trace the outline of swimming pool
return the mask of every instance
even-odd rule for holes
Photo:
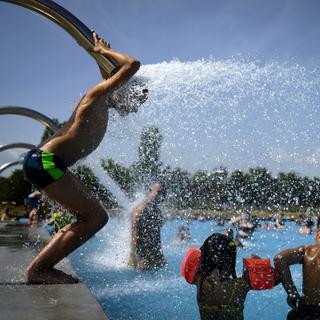
[[[162,230],[164,253],[169,266],[163,270],[143,272],[139,272],[127,267],[126,263],[129,252],[129,222],[125,219],[111,219],[105,228],[100,231],[96,236],[72,254],[71,260],[78,274],[95,296],[111,320],[146,319],[190,320],[200,319],[196,302],[196,293],[195,286],[188,285],[180,275],[180,264],[187,249],[192,245],[198,248],[209,235],[214,232],[222,232],[226,227],[217,227],[215,221],[208,221],[204,222],[192,221],[189,226],[193,238],[189,244],[179,244],[176,240],[176,228],[185,222],[178,220],[174,220],[166,223]],[[255,253],[264,258],[268,256],[272,259],[275,254],[284,249],[314,242],[314,235],[298,235],[298,227],[292,222],[287,222],[285,229],[279,230],[266,230],[260,229],[254,233],[254,239],[242,241],[246,247],[238,250],[237,261],[237,272],[239,277],[242,273],[242,258]],[[285,319],[289,308],[286,303],[286,296],[284,288],[280,285],[272,290],[249,292],[245,305],[245,320],[261,319],[276,320]],[[291,270],[299,289],[301,288],[301,281],[302,271],[301,266],[294,266]]]

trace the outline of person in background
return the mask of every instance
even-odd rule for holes
[[[248,212],[244,212],[242,213],[236,217],[232,218],[229,223],[230,224],[236,227],[237,231],[237,237],[244,238],[250,238],[256,228],[256,226],[250,213]]]
[[[279,230],[279,229],[283,229],[285,227],[285,223],[283,218],[283,214],[276,214],[274,217],[274,227]]]
[[[303,224],[299,229],[300,230],[298,230],[300,234],[311,234],[313,230],[312,229],[314,225],[313,219],[309,217],[309,218],[304,219]]]
[[[27,207],[28,205],[30,211],[29,212],[28,219],[29,217],[29,222],[31,225],[35,225],[39,223],[40,221],[40,217],[42,201],[41,199],[42,197],[42,193],[37,190],[36,190],[27,196]]]
[[[2,214],[1,212],[0,219],[1,222],[13,220],[13,218],[10,212],[10,211],[9,207],[6,207],[4,212]]]
[[[163,253],[161,239],[161,230],[164,220],[159,206],[166,196],[162,185],[158,182],[149,188],[149,192],[146,198],[133,209],[132,214],[132,238],[130,259],[128,265],[138,269],[150,269],[163,267],[166,263]]]
[[[185,243],[190,241],[192,237],[190,230],[187,226],[182,225],[177,228],[177,242],[180,243]]]
[[[277,254],[274,258],[275,269],[281,279],[282,284],[287,293],[287,303],[293,309],[288,313],[287,320],[320,320],[320,231],[319,218],[318,218],[315,244],[304,245],[294,248],[285,250]],[[290,265],[298,264],[302,265],[302,294],[301,296],[291,276]]]
[[[40,191],[36,190],[35,191],[29,194],[26,201],[27,205],[30,207],[30,211],[35,208],[39,208],[41,205],[41,199],[42,195]]]

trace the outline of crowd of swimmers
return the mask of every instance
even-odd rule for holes
[[[186,254],[182,263],[181,272],[187,282],[196,286],[199,311],[202,320],[220,319],[237,320],[244,319],[244,305],[248,292],[252,290],[264,290],[271,289],[281,282],[287,294],[287,302],[291,309],[286,319],[296,319],[311,320],[320,319],[320,228],[318,221],[316,236],[316,243],[282,251],[274,256],[274,267],[270,264],[270,259],[263,259],[255,254],[243,260],[244,267],[242,276],[238,277],[236,272],[237,250],[243,246],[239,238],[248,239],[258,227],[259,223],[247,212],[231,219],[228,227],[221,233],[214,233],[206,239],[199,250],[192,247]],[[148,196],[132,210],[132,245],[129,265],[139,269],[149,269],[163,267],[166,263],[161,246],[161,228],[163,224],[163,218],[159,207],[164,198],[165,193],[160,183],[156,183],[149,188]],[[294,264],[301,264],[303,268],[303,293],[299,293],[292,279],[290,268]],[[190,230],[187,225],[180,225],[177,230],[177,238],[178,242],[188,243],[192,237]],[[277,215],[272,218],[275,229],[279,228],[277,224],[283,227],[285,222],[282,215]],[[308,218],[301,223],[309,226],[312,219]],[[239,237],[235,239],[233,229],[237,230]]]

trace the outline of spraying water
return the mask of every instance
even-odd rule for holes
[[[149,89],[149,98],[137,113],[123,118],[116,116],[114,121],[110,121],[107,135],[97,152],[127,165],[137,160],[137,150],[141,132],[147,126],[157,126],[164,137],[161,160],[173,167],[179,166],[194,171],[198,169],[209,170],[222,165],[232,169],[238,168],[243,169],[258,165],[265,166],[274,171],[288,171],[293,169],[306,174],[314,174],[319,165],[320,155],[318,143],[320,135],[316,124],[320,121],[319,95],[318,91],[320,79],[316,70],[307,70],[303,66],[273,63],[263,65],[257,61],[249,62],[237,60],[216,61],[212,59],[187,62],[174,61],[152,65],[142,66],[139,75],[147,84]]]
[[[95,153],[90,155],[85,161],[84,163],[94,172],[97,177],[99,177],[100,182],[111,192],[116,199],[120,207],[124,208],[124,211],[128,211],[130,209],[131,205],[129,201],[129,200],[124,193],[120,188],[103,168],[102,169],[101,162],[101,156],[99,159],[99,153],[95,152]]]
[[[120,222],[113,225],[108,224],[104,233],[107,251],[105,257],[111,252],[119,257],[117,267],[124,267],[130,244],[130,216],[133,205],[118,186],[101,167],[101,159],[112,158],[126,165],[132,164],[138,157],[138,146],[143,128],[150,126],[157,126],[164,137],[162,149],[161,160],[173,167],[181,166],[191,171],[199,169],[209,170],[220,165],[225,166],[230,169],[260,165],[275,170],[301,169],[306,173],[313,171],[320,161],[319,132],[316,124],[320,121],[319,96],[318,90],[320,79],[315,70],[307,70],[301,65],[281,65],[277,63],[261,64],[257,61],[251,62],[236,60],[216,61],[212,59],[184,63],[179,61],[143,66],[138,76],[149,86],[149,98],[136,114],[131,114],[123,118],[114,115],[114,119],[110,121],[107,135],[98,148],[86,161],[101,182],[111,191],[123,209],[123,216]],[[105,266],[110,263],[106,259],[102,262]]]

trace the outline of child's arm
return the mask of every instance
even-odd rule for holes
[[[136,59],[126,54],[121,53],[110,49],[110,45],[103,39],[99,37],[94,31],[93,35],[95,46],[92,50],[93,52],[98,53],[106,57],[112,58],[118,62],[120,66],[120,70],[109,78],[108,78],[104,71],[100,70],[103,77],[107,78],[88,91],[87,96],[100,96],[104,94],[115,90],[120,87],[130,79],[138,70],[140,66],[140,62]]]
[[[293,309],[297,308],[298,304],[300,303],[301,299],[300,295],[293,281],[290,269],[290,265],[298,264],[302,264],[304,259],[305,247],[301,246],[296,248],[283,251],[276,255],[274,258],[275,271],[279,280],[281,280],[282,284],[288,295],[287,300],[288,305]]]

